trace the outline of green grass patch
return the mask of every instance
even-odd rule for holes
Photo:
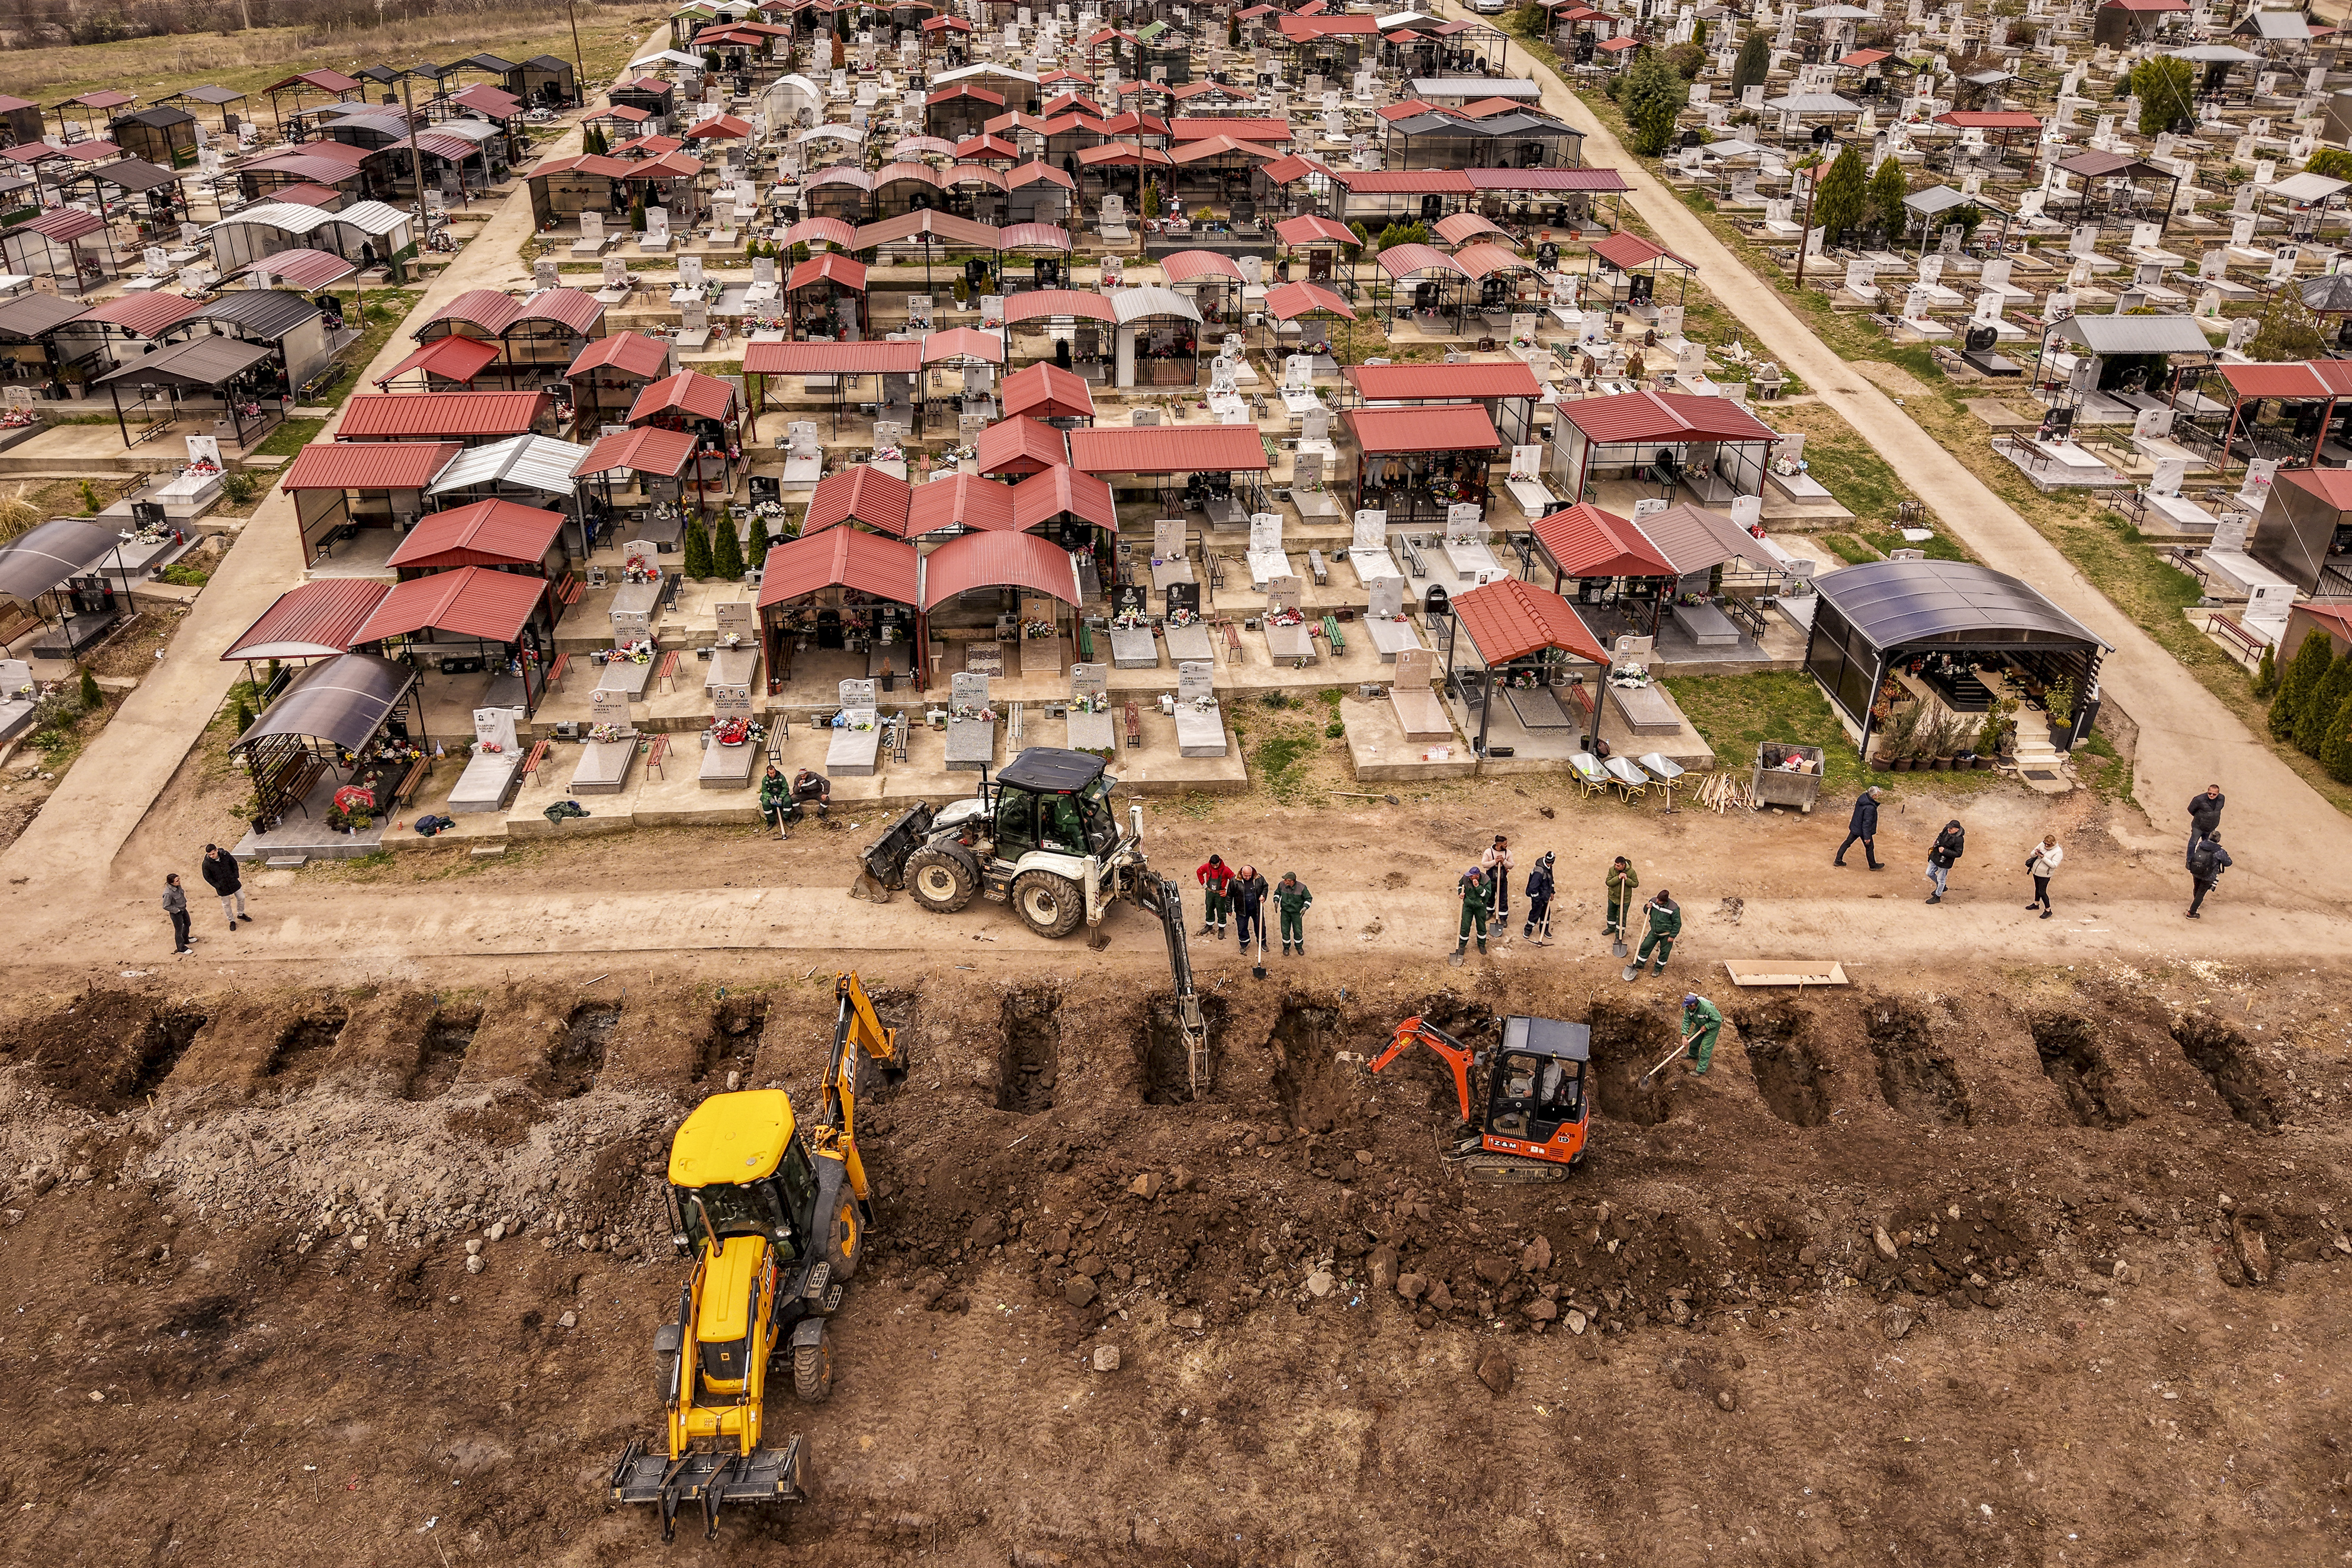
[[[1861,761],[1826,699],[1810,675],[1790,672],[1730,676],[1668,676],[1664,682],[1682,711],[1715,751],[1718,768],[1741,771],[1752,766],[1759,744],[1773,741],[1821,746],[1824,754],[1824,789],[1852,792],[1862,783]]]
[[[254,455],[291,457],[299,454],[303,447],[319,437],[326,423],[324,419],[308,418],[285,420],[254,450]]]
[[[1306,775],[1307,765],[1321,751],[1322,742],[1313,730],[1301,727],[1286,725],[1256,742],[1249,754],[1260,783],[1276,801],[1285,804],[1298,804],[1311,793]]]
[[[1843,534],[1832,533],[1815,536],[1821,543],[1849,565],[1862,564],[1881,559],[1880,553],[1855,538]]]
[[[204,568],[188,562],[175,562],[163,569],[158,574],[159,580],[173,585],[200,588],[208,582],[211,572]]]

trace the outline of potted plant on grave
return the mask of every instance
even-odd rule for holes
[[[324,824],[331,832],[347,833],[352,830],[350,815],[340,806],[331,806],[324,818]]]
[[[1883,770],[1902,772],[1910,770],[1913,746],[1921,711],[1914,705],[1889,720],[1882,737],[1881,749],[1874,759],[1874,766]]]
[[[1975,744],[1975,765],[1979,771],[1993,766],[1993,758],[2000,753],[2009,728],[2010,717],[2015,711],[2016,705],[2013,699],[1997,696],[1989,706],[1979,730]]]

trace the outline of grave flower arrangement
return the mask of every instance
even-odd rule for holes
[[[587,733],[586,738],[591,741],[603,742],[617,741],[625,738],[625,733],[622,726],[609,723],[602,723],[591,727]]]

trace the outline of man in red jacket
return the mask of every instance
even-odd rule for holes
[[[1198,868],[1197,879],[1204,890],[1204,924],[1196,935],[1208,936],[1213,933],[1221,939],[1226,934],[1230,906],[1229,886],[1234,872],[1215,854],[1212,854],[1207,862]]]

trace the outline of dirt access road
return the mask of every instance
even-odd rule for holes
[[[2207,965],[1886,967],[1860,991],[1738,1006],[1707,1079],[1636,1080],[1671,1040],[1670,999],[1573,976],[1313,960],[1263,986],[1221,974],[1207,1004],[1219,1050],[1197,1100],[1154,1007],[1155,966],[1115,959],[1060,980],[1026,963],[866,960],[887,1019],[906,1030],[915,1075],[869,1108],[865,1143],[883,1190],[878,1239],[838,1322],[839,1390],[822,1409],[772,1403],[771,1427],[808,1436],[821,1475],[812,1505],[662,1548],[646,1514],[607,1512],[599,1489],[614,1454],[654,1418],[649,1339],[682,1277],[656,1229],[659,1156],[683,1107],[730,1081],[804,1087],[829,1037],[831,955],[738,965],[726,991],[557,959],[513,988],[112,987],[15,997],[0,1034],[5,1384],[0,1556],[54,1563],[777,1563],[1329,1564],[1560,1563],[2319,1563],[2352,1547],[2343,1512],[2347,1070],[2340,971],[2291,977]],[[1360,1064],[1409,1010],[1479,1039],[1504,1008],[1591,1020],[1599,1100],[1591,1161],[1564,1186],[1468,1189],[1439,1168],[1436,1135],[1451,1120],[1430,1058],[1366,1078]]]

